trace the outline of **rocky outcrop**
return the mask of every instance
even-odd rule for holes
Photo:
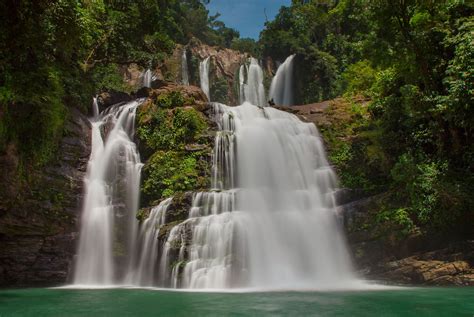
[[[127,102],[131,101],[133,98],[132,96],[124,92],[114,91],[106,91],[99,94],[97,100],[98,105],[99,109],[99,113],[111,106],[118,103]]]
[[[166,212],[166,221],[160,228],[159,234],[158,238],[160,242],[161,249],[168,239],[170,231],[177,225],[181,223],[187,219],[189,214],[189,210],[191,209],[194,192],[186,192],[174,196],[172,201]]]
[[[181,72],[183,51],[186,51],[190,85],[196,86],[200,87],[199,68],[199,63],[206,58],[210,56],[210,69],[209,74],[210,90],[211,100],[220,102],[231,105],[237,105],[239,97],[238,94],[239,88],[238,75],[240,66],[248,61],[248,55],[234,50],[206,45],[195,39],[185,46],[181,45],[177,45],[171,56],[166,59],[163,64],[157,67],[154,71],[155,77],[164,79],[169,82],[182,83]]]
[[[474,285],[474,241],[463,241],[447,243],[453,239],[435,235],[416,233],[405,236],[396,231],[396,228],[379,227],[376,222],[377,214],[382,208],[383,194],[349,202],[339,207],[339,211],[343,216],[347,236],[354,263],[360,274],[366,278],[400,284],[417,285]]]
[[[406,284],[445,285],[474,286],[474,240],[461,243],[454,243],[443,249],[420,253],[398,260],[385,262],[381,262],[371,268],[369,276],[376,279],[385,280]]]
[[[190,101],[189,106],[203,107],[208,101],[206,96],[200,88],[195,86],[188,86],[171,83],[168,83],[158,88],[150,90],[148,94],[151,99],[156,99],[161,95],[168,94],[174,91],[179,92],[183,96],[185,100]]]
[[[130,91],[137,90],[143,86],[143,74],[145,71],[145,69],[135,63],[131,63],[126,65],[119,65],[119,73],[121,76],[126,87],[128,87]]]
[[[229,79],[234,79],[234,77],[238,71],[241,64],[245,63],[248,59],[249,55],[230,49],[206,45],[198,42],[199,41],[190,42],[189,49],[193,56],[198,58],[202,60],[209,56],[211,56],[215,66],[214,73],[217,78],[227,77]]]
[[[2,167],[8,168],[5,181],[8,186],[6,190],[2,188],[0,192],[0,286],[43,285],[55,285],[66,282],[70,270],[75,250],[77,234],[77,223],[82,197],[83,178],[86,171],[90,150],[90,124],[86,117],[75,109],[70,109],[65,125],[64,134],[59,147],[57,159],[38,170],[29,170],[28,181],[22,180],[16,173],[19,164],[14,149],[10,149],[7,153],[0,158]]]
[[[187,56],[187,64],[190,85],[200,87],[199,67],[199,63],[210,56],[210,66],[209,75],[210,93],[212,101],[222,102],[228,105],[237,105],[239,101],[239,69],[241,65],[249,62],[249,54],[239,52],[231,49],[206,45],[196,39],[192,39],[187,45],[177,45],[171,54],[158,64],[151,69],[153,77],[152,88],[159,88],[162,86],[168,86],[172,84],[179,85],[183,83],[182,73],[183,53]],[[136,64],[132,63],[127,65],[123,65],[119,67],[119,72],[128,91],[138,91],[143,85],[143,75],[146,69]],[[270,73],[274,71],[273,67],[274,63],[270,59],[264,63],[268,68]],[[268,75],[265,82],[268,87],[270,82]],[[137,97],[143,97],[142,94]]]

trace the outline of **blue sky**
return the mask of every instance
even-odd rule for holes
[[[265,16],[264,9],[266,9],[266,14],[269,20],[273,20],[279,9],[282,5],[289,6],[292,0],[210,0],[210,2],[207,6],[211,16],[217,12],[221,13],[220,20],[224,22],[226,26],[231,27],[239,31],[241,37],[248,37],[258,39],[260,31],[263,29],[265,21]]]

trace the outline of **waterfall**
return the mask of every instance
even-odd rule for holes
[[[173,208],[173,198],[168,198],[150,210],[148,217],[141,224],[134,218],[138,207],[141,161],[133,140],[135,113],[142,100],[114,105],[99,114],[95,99],[92,121],[92,150],[85,181],[85,195],[74,281],[76,285],[127,285],[201,289],[250,288],[255,289],[340,289],[360,285],[355,277],[337,218],[334,194],[337,188],[336,176],[327,160],[321,138],[315,126],[301,121],[295,115],[270,107],[258,107],[247,101],[235,108],[213,102],[213,119],[217,125],[211,171],[211,187],[208,191],[194,193],[186,220],[180,223],[167,221],[168,209]],[[257,60],[251,59],[249,64],[239,69],[242,98],[258,105],[265,102],[262,82],[263,76]],[[272,90],[291,91],[290,79],[292,55],[280,67],[272,83]],[[209,56],[200,65],[201,84],[204,92],[209,96]],[[281,98],[288,100],[288,93],[282,93]]]
[[[266,105],[266,98],[265,91],[263,83],[263,70],[259,64],[258,60],[252,57],[249,65],[241,65],[239,72],[240,95],[239,98],[241,103],[245,102],[249,102],[254,105],[262,106],[262,107]],[[245,72],[247,74],[246,83],[245,80]]]
[[[189,78],[188,67],[186,50],[185,47],[183,50],[181,62],[182,83],[184,85],[189,85]]]
[[[272,79],[269,96],[270,100],[272,100],[278,105],[284,105],[288,106],[293,105],[293,79],[292,81],[293,73],[293,62],[295,55],[291,55],[279,66],[275,75],[273,79]]]
[[[242,64],[239,69],[239,100],[240,104],[244,103],[245,101],[245,82],[246,68],[247,68],[245,64]]]
[[[137,247],[138,251],[136,255],[136,260],[133,267],[129,273],[127,284],[145,286],[151,286],[155,285],[158,278],[157,273],[157,263],[159,246],[158,245],[158,237],[161,225],[165,224],[167,210],[173,199],[169,198],[166,199],[157,206],[151,209],[149,217],[141,224],[137,241]]]
[[[210,100],[209,79],[209,77],[210,57],[208,57],[201,61],[199,66],[200,82],[201,88],[209,100]]]
[[[152,73],[150,69],[147,69],[143,75],[143,87],[146,87],[151,88],[152,79],[153,79]]]
[[[261,108],[245,103],[237,107],[229,107],[219,104],[214,105],[220,131],[216,135],[212,173],[213,191],[196,194],[187,220],[173,228],[166,243],[162,258],[162,275],[169,276],[168,286],[187,288],[221,288],[240,287],[281,289],[286,288],[342,288],[355,281],[345,243],[337,221],[334,194],[337,184],[335,175],[327,161],[321,139],[314,125],[301,122],[296,116],[270,107]],[[173,267],[173,247],[178,256]]]
[[[93,115],[94,118],[98,117],[99,113],[99,109],[97,97],[93,97],[93,105],[92,109]]]
[[[128,103],[114,105],[92,119],[92,147],[85,180],[85,193],[81,221],[80,237],[74,275],[74,284],[89,285],[108,285],[120,282],[120,275],[115,264],[114,257],[119,253],[128,254],[134,250],[137,227],[135,216],[138,205],[141,164],[139,154],[133,141],[135,116],[136,109],[141,100]],[[126,266],[131,264],[126,261],[121,265]]]

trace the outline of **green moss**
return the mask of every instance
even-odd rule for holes
[[[180,261],[176,261],[170,264],[170,268],[173,269],[177,269],[178,273],[178,278],[181,275],[185,267],[188,262],[187,260],[184,260]]]
[[[227,104],[229,103],[229,86],[225,78],[221,77],[222,78],[215,78],[211,85],[210,90],[210,95],[212,96],[212,100],[222,103]]]
[[[142,208],[137,211],[136,218],[139,222],[142,222],[147,219],[150,214],[151,208],[147,207],[148,208]]]
[[[198,138],[208,127],[205,119],[202,114],[193,108],[176,108],[171,110],[159,108],[159,104],[150,106],[147,110],[139,112],[139,126],[137,130],[137,135],[141,141],[144,141],[149,149],[153,151],[160,150],[174,150],[183,149],[185,144],[196,141]],[[157,103],[161,102],[158,99]]]
[[[197,57],[193,55],[189,56],[189,53],[188,56],[188,68],[190,84],[199,85],[200,80],[199,75],[199,65],[200,61]]]
[[[150,201],[172,196],[177,192],[181,192],[205,188],[208,184],[200,174],[200,170],[205,166],[199,160],[199,153],[189,153],[177,151],[157,151],[148,161],[145,165],[143,170],[144,180],[142,186],[142,191],[145,200]]]
[[[189,104],[194,102],[194,100],[188,100],[178,91],[171,91],[171,92],[159,95],[155,102],[158,107],[161,108],[170,108],[181,107],[185,105],[185,104]]]
[[[173,221],[175,222],[170,222],[163,225],[159,228],[158,239],[159,240],[165,242],[171,230],[177,225],[183,221]]]
[[[142,203],[147,204],[158,201],[163,198],[172,196],[180,192],[207,188],[209,185],[210,165],[208,158],[212,150],[206,143],[206,139],[203,135],[208,128],[205,117],[192,107],[176,107],[172,109],[165,109],[161,107],[163,99],[158,98],[155,104],[146,104],[139,112],[139,125],[137,131],[137,135],[140,141],[146,144],[144,153],[147,160],[143,169],[142,194]],[[166,100],[173,98],[173,105],[184,104],[178,94],[168,94]]]
[[[348,98],[346,99],[335,99],[325,111],[325,117],[327,121],[320,124],[320,130],[328,148],[329,159],[336,169],[340,178],[342,185],[347,188],[364,190],[368,194],[373,194],[382,191],[384,186],[388,172],[387,167],[387,160],[379,140],[378,136],[381,131],[371,124],[367,108],[367,103],[362,100],[352,99]]]
[[[165,59],[165,63],[163,68],[163,72],[164,78],[165,80],[173,82],[177,82],[178,80],[178,74],[180,74],[181,65],[181,61],[176,59],[175,56],[169,56],[169,57]]]

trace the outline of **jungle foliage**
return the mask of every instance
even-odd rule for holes
[[[291,6],[282,8],[274,21],[268,22],[260,38],[261,49],[264,55],[280,61],[290,54],[296,54],[300,69],[297,80],[305,83],[304,90],[298,91],[300,102],[315,102],[344,94],[348,97],[359,94],[370,100],[367,107],[363,107],[364,116],[352,121],[351,126],[340,128],[353,134],[345,136],[346,144],[338,144],[335,163],[344,171],[340,178],[348,187],[382,191],[389,190],[393,195],[388,201],[383,219],[404,224],[408,229],[418,227],[436,230],[442,229],[472,235],[474,222],[474,199],[472,195],[474,188],[474,145],[473,141],[474,115],[474,6],[472,2],[460,0],[439,1],[405,0],[390,1],[384,0],[294,1]],[[361,164],[372,167],[372,172],[359,173]],[[376,157],[369,158],[369,153],[377,153]]]
[[[239,36],[238,32],[227,27],[218,20],[219,15],[209,16],[205,4],[209,1],[191,0],[157,0],[135,1],[103,0],[5,0],[0,3],[0,153],[6,151],[7,145],[13,145],[18,152],[23,165],[42,165],[52,159],[63,130],[63,125],[70,106],[85,109],[91,102],[91,96],[102,90],[115,89],[120,90],[122,83],[117,71],[119,65],[135,62],[143,67],[151,67],[160,64],[165,56],[172,51],[176,43],[186,44],[193,37],[211,45],[230,46]]]

